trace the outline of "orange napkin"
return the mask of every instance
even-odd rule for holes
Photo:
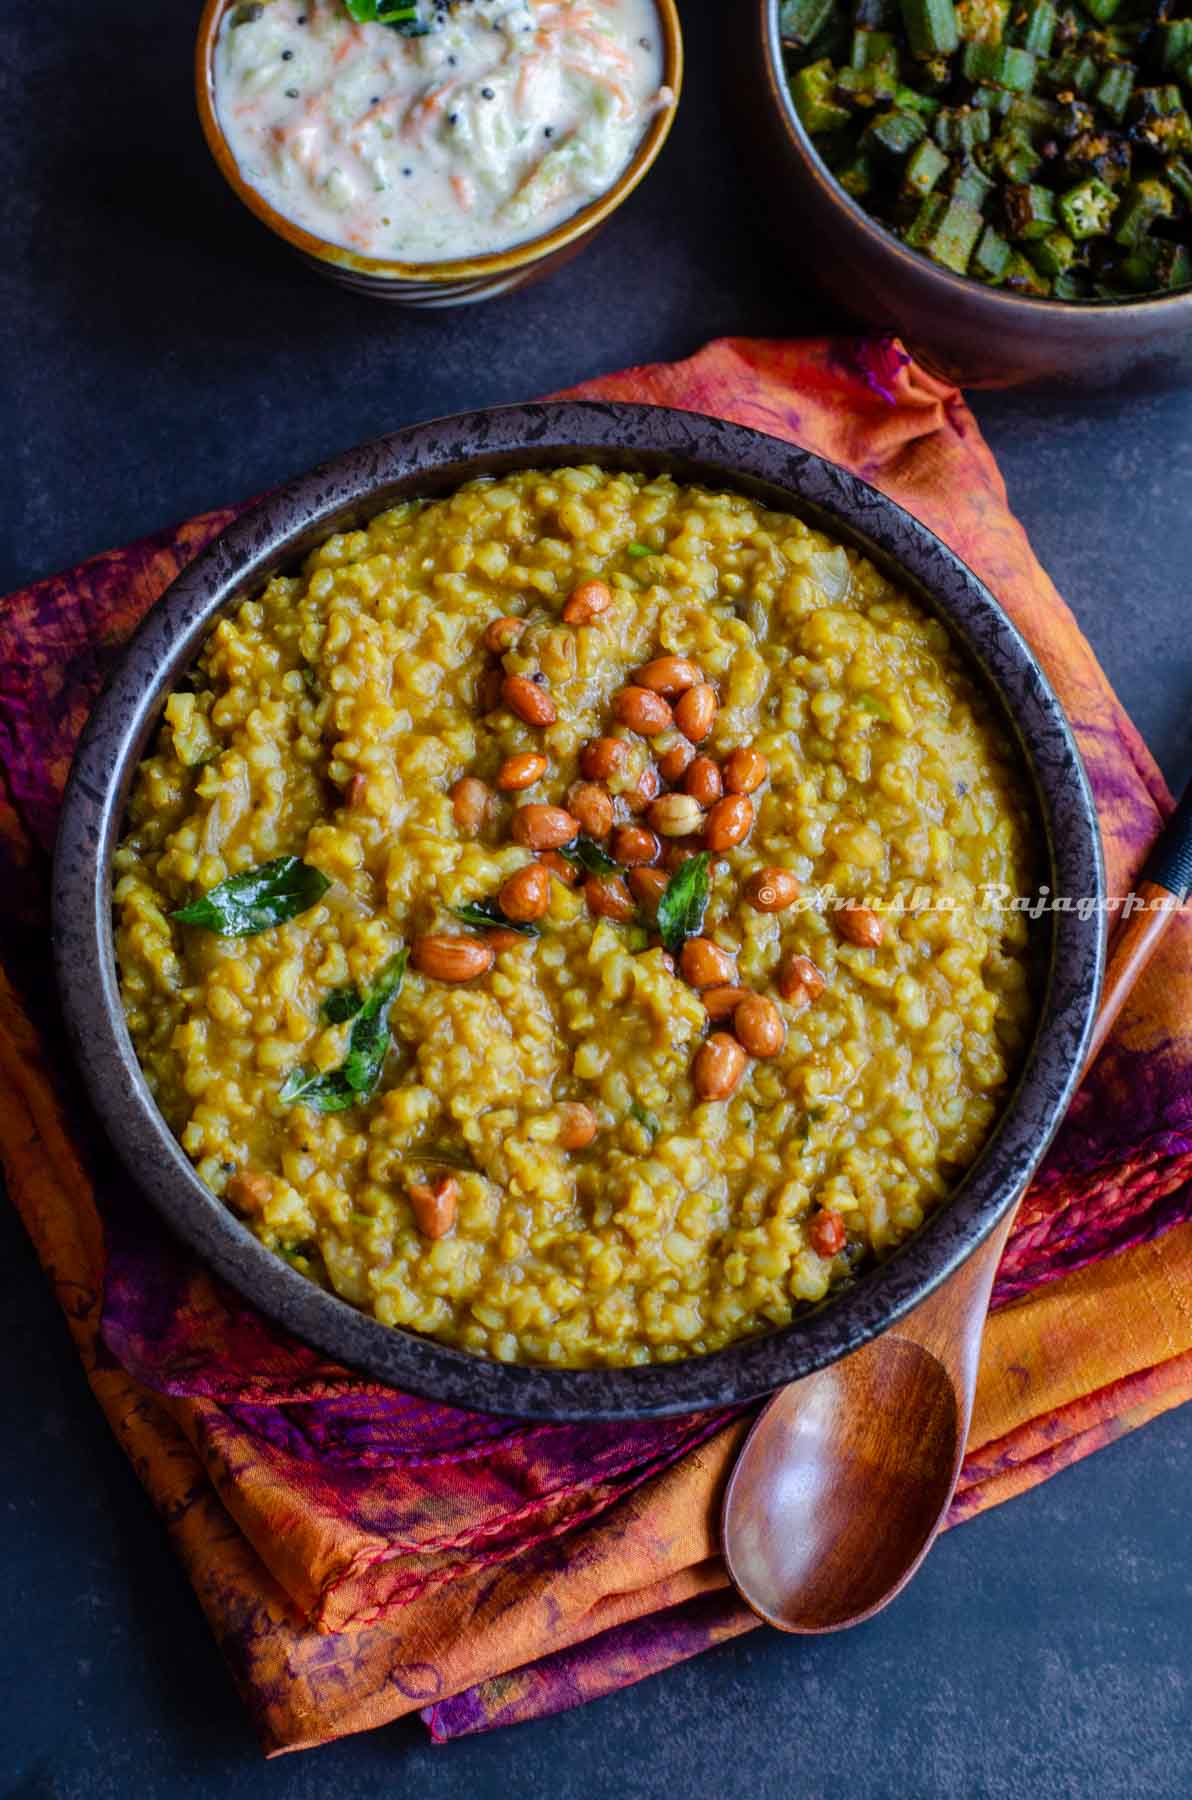
[[[715,1533],[718,1490],[746,1421],[704,1417],[629,1428],[528,1426],[430,1406],[352,1376],[278,1333],[172,1247],[100,1148],[61,1050],[49,1004],[43,910],[48,851],[70,751],[108,659],[168,580],[232,514],[223,512],[105,557],[0,602],[0,864],[6,871],[0,986],[0,1148],[12,1192],[59,1298],[95,1392],[171,1534],[269,1752],[298,1748],[421,1709],[439,1739],[544,1714],[629,1683],[756,1624],[728,1591]],[[1181,914],[1082,1093],[1023,1209],[998,1278],[969,1450],[951,1523],[1019,1492],[1192,1394],[1192,1007],[1192,926]],[[856,470],[930,524],[983,576],[1035,647],[1076,726],[1101,810],[1111,893],[1125,893],[1170,800],[1154,765],[1010,512],[996,467],[963,401],[889,340],[787,343],[717,342],[684,364],[629,371],[576,392],[712,412],[802,444]]]

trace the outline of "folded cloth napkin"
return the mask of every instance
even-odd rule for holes
[[[756,1624],[729,1590],[715,1540],[718,1491],[749,1418],[716,1414],[617,1426],[526,1424],[435,1406],[358,1377],[287,1337],[213,1280],[172,1241],[111,1161],[81,1099],[58,1035],[47,956],[44,898],[56,815],[73,744],[104,672],[132,627],[173,576],[234,514],[227,510],[106,555],[0,602],[0,852],[4,967],[0,977],[0,1147],[11,1191],[58,1296],[93,1388],[181,1555],[267,1751],[301,1748],[420,1709],[439,1740],[549,1713],[634,1681]],[[950,1524],[1010,1497],[1192,1394],[1192,915],[1182,913],[1127,1008],[1024,1204],[998,1276],[967,1459]],[[853,469],[922,518],[983,577],[1033,644],[1072,718],[1098,796],[1112,893],[1125,894],[1170,801],[1156,768],[1010,511],[996,466],[958,392],[920,370],[896,342],[842,340],[787,343],[723,340],[678,365],[636,369],[575,390],[588,397],[658,403],[722,416],[799,443]]]

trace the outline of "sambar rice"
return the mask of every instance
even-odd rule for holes
[[[1033,873],[1031,815],[1019,766],[943,628],[853,551],[746,498],[579,466],[471,483],[447,499],[400,505],[324,546],[216,625],[137,773],[116,865],[117,952],[130,1031],[153,1094],[205,1183],[293,1266],[378,1318],[498,1359],[576,1366],[677,1359],[780,1324],[914,1232],[974,1159],[1000,1108],[1034,1020],[1026,923],[994,907],[985,883],[1024,893]],[[267,927],[239,937],[171,916],[207,896],[211,924],[228,879],[265,866],[303,888]]]

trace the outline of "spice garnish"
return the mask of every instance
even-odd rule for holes
[[[621,866],[594,840],[583,833],[560,847],[559,851],[567,860],[593,874],[621,874]]]
[[[455,916],[464,922],[480,929],[508,929],[532,938],[540,936],[539,927],[531,922],[508,919],[494,899],[485,899],[479,901],[469,902],[451,909]]]
[[[293,919],[315,906],[332,883],[319,869],[293,856],[285,856],[225,879],[189,905],[172,913],[173,919],[229,937],[250,936]]]
[[[332,1024],[344,1023],[353,1018],[360,1011],[365,1001],[355,983],[330,991],[320,1006],[320,1014],[325,1023]]]
[[[687,939],[698,934],[702,927],[709,894],[709,873],[710,855],[706,851],[696,854],[679,865],[657,903],[657,925],[665,948],[671,955],[678,955]]]
[[[366,991],[361,1005],[353,1020],[344,1061],[336,1070],[312,1074],[301,1068],[293,1070],[282,1085],[279,1096],[283,1104],[303,1104],[321,1113],[334,1113],[370,1099],[380,1079],[389,1044],[389,1009],[402,987],[408,952],[404,946],[384,965],[373,984]]]
[[[441,22],[443,15],[439,8],[428,17],[424,17],[417,0],[342,0],[351,19],[359,23],[377,23],[390,26],[401,35],[411,37],[425,35],[435,29],[436,22]]]

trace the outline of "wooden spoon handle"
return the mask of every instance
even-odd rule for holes
[[[1145,878],[1137,886],[1134,897],[1140,904],[1140,909],[1123,919],[1115,934],[1106,971],[1101,1002],[1094,1025],[1084,1068],[1085,1075],[1098,1056],[1126,1000],[1154,955],[1182,898],[1163,885]]]
[[[1085,1066],[1086,1074],[1100,1051],[1124,1003],[1153,956],[1174,915],[1192,890],[1192,786],[1190,782],[1148,857],[1140,882],[1129,901],[1138,903],[1121,922],[1115,934],[1098,1013]]]
[[[967,1437],[982,1339],[994,1279],[1018,1209],[1016,1201],[975,1253],[901,1322],[894,1327],[890,1335],[916,1342],[937,1358],[953,1382],[960,1412],[960,1442]]]

